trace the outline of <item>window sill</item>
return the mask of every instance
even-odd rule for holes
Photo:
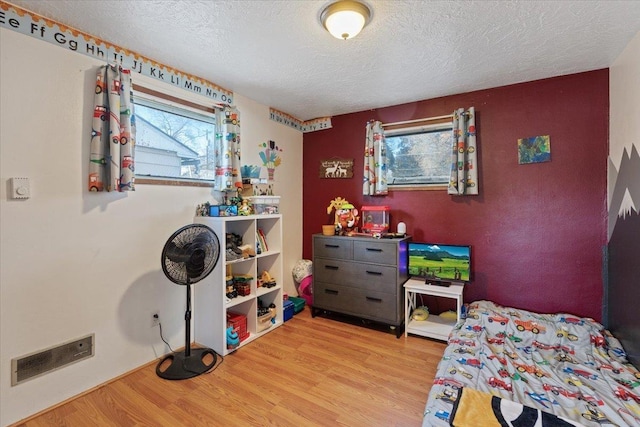
[[[151,178],[147,177],[143,178],[136,177],[135,184],[152,185],[182,186],[201,187],[214,187],[214,182],[210,181],[179,180],[175,180],[166,178]]]
[[[447,184],[427,184],[425,185],[407,185],[399,186],[401,185],[388,186],[388,191],[446,191],[448,188]]]

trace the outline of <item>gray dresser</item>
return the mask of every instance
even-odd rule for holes
[[[325,236],[321,234],[313,235],[313,298],[312,317],[320,310],[338,312],[396,327],[396,336],[400,336],[402,332],[400,327],[404,321],[404,305],[403,284],[408,279],[407,266],[407,243],[410,238],[398,239],[377,239],[366,237]]]

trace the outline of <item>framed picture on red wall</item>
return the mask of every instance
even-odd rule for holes
[[[347,159],[333,158],[332,159],[320,160],[319,178],[353,178],[353,169],[354,159]]]
[[[544,135],[542,136],[538,136],[526,138],[518,139],[518,164],[524,164],[548,162],[551,160],[550,145],[550,135]]]

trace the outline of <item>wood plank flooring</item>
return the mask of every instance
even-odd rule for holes
[[[309,307],[280,327],[228,356],[211,372],[189,380],[168,381],[155,376],[155,363],[145,366],[90,392],[15,424],[20,427],[65,426],[420,426],[428,392],[445,347],[444,343],[413,336],[396,338],[393,333],[339,321],[323,316],[311,317]]]

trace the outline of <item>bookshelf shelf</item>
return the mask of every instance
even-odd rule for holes
[[[222,355],[228,354],[273,330],[283,324],[283,290],[282,283],[283,275],[281,214],[228,217],[195,217],[193,222],[207,225],[217,234],[221,245],[220,258],[213,272],[194,288],[194,337],[196,342],[212,349]],[[226,349],[227,312],[246,315],[248,336],[236,349]],[[242,236],[242,243],[251,245],[256,248],[256,257],[228,261],[225,249],[225,237],[228,233],[234,233]],[[229,299],[226,295],[226,278],[228,268],[235,275],[249,275],[253,278],[250,283],[250,294]],[[260,332],[257,313],[259,302],[266,306],[272,303],[276,306],[275,324]],[[276,286],[268,288],[257,286],[258,278],[265,269],[276,282]],[[258,253],[257,248],[261,239],[270,250]]]

